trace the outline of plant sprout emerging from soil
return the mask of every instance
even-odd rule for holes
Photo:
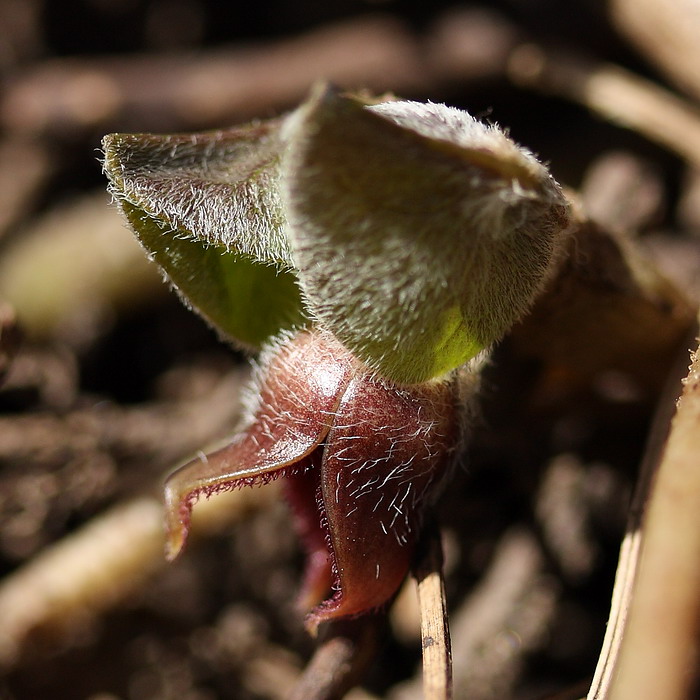
[[[301,598],[312,633],[324,621],[367,613],[389,602],[408,572],[423,515],[441,487],[464,439],[479,371],[489,347],[523,316],[555,269],[569,210],[560,189],[540,163],[497,128],[480,123],[464,112],[441,105],[394,101],[371,105],[320,86],[301,107],[286,117],[223,131],[186,135],[113,134],[104,139],[105,167],[114,195],[142,244],[183,298],[228,340],[259,355],[245,424],[227,447],[183,466],[166,481],[168,558],[177,557],[187,537],[191,507],[199,496],[282,477],[309,557]]]

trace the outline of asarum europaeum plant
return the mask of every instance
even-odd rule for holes
[[[497,128],[480,123],[465,112],[442,105],[395,101],[370,105],[319,86],[304,104],[286,117],[222,131],[187,135],[113,134],[104,139],[105,167],[114,195],[143,246],[186,301],[228,339],[260,355],[254,379],[252,405],[240,430],[228,446],[182,467],[166,481],[168,558],[176,557],[186,541],[192,505],[198,497],[283,476],[308,557],[302,603],[310,609],[307,626],[313,632],[321,622],[369,612],[389,602],[408,572],[422,516],[449,472],[463,438],[484,352],[524,315],[554,270],[569,218],[565,197],[544,166]]]

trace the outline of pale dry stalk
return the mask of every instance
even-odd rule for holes
[[[120,602],[166,565],[163,553],[164,541],[162,504],[155,499],[144,497],[120,504],[90,522],[77,532],[49,548],[26,565],[4,579],[0,588],[0,619],[4,620],[0,634],[0,667],[8,667],[17,662],[26,644],[37,634],[66,633]],[[275,497],[276,487],[262,490],[257,489],[236,491],[202,503],[195,511],[193,534],[212,535],[243,519]]]
[[[588,696],[589,700],[633,698],[684,698],[692,679],[692,658],[697,659],[700,624],[700,527],[697,508],[700,488],[697,466],[700,408],[698,393],[698,358],[696,354],[677,413],[673,416],[682,370],[676,365],[672,370],[651,431],[629,517],[626,535],[622,543],[606,634],[598,664]],[[682,364],[687,363],[687,352],[684,347],[682,354]]]
[[[672,423],[670,435],[659,456],[643,525],[640,560],[624,635],[609,697],[613,700],[652,698],[679,700],[690,697],[698,681],[700,656],[700,499],[700,354],[696,350]]]
[[[420,609],[423,662],[423,684],[425,700],[449,700],[452,696],[452,658],[447,609],[442,569],[443,565],[442,549],[439,532],[433,525],[426,530],[423,545],[424,549],[419,555],[414,571]]]

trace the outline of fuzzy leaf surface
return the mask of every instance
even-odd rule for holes
[[[368,107],[328,90],[318,90],[282,127],[289,144],[284,151],[281,182],[291,246],[302,288],[319,321],[381,375],[399,383],[418,383],[445,373],[468,360],[500,338],[525,313],[546,280],[561,231],[568,221],[562,192],[534,156],[519,148],[498,129],[481,124],[464,112],[440,105],[394,102]]]
[[[114,134],[104,138],[105,168],[111,182],[111,189],[140,241],[187,303],[202,315],[225,336],[253,349],[283,328],[303,325],[305,316],[284,230],[284,219],[278,194],[279,148],[276,122],[209,133],[185,135]]]

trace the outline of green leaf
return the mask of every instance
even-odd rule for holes
[[[305,315],[285,233],[279,193],[279,144],[277,122],[223,131],[188,135],[113,134],[104,139],[105,170],[111,182],[111,189],[140,241],[189,305],[227,337],[255,350],[281,329],[306,325]]]
[[[284,152],[281,183],[292,251],[303,292],[318,321],[382,375],[400,383],[417,383],[441,375],[468,360],[500,338],[525,313],[551,273],[560,237],[568,222],[567,206],[560,189],[533,155],[515,145],[499,129],[483,125],[464,112],[440,105],[397,102],[368,107],[327,90],[318,90],[282,127],[288,144]]]
[[[279,195],[280,157],[279,122],[273,121],[220,131],[192,134],[159,135],[149,134],[110,134],[103,139],[105,171],[111,182],[111,191],[119,201],[127,201],[177,232],[182,237],[225,248],[230,251],[247,255],[262,262],[270,262],[293,267],[284,230],[285,220]]]
[[[197,241],[180,237],[138,208],[124,200],[122,207],[138,238],[181,295],[185,303],[199,313],[224,336],[250,349],[259,349],[264,342],[284,328],[302,328],[306,323],[296,277],[292,272],[261,264],[249,257],[229,252],[218,246],[207,246]]]

